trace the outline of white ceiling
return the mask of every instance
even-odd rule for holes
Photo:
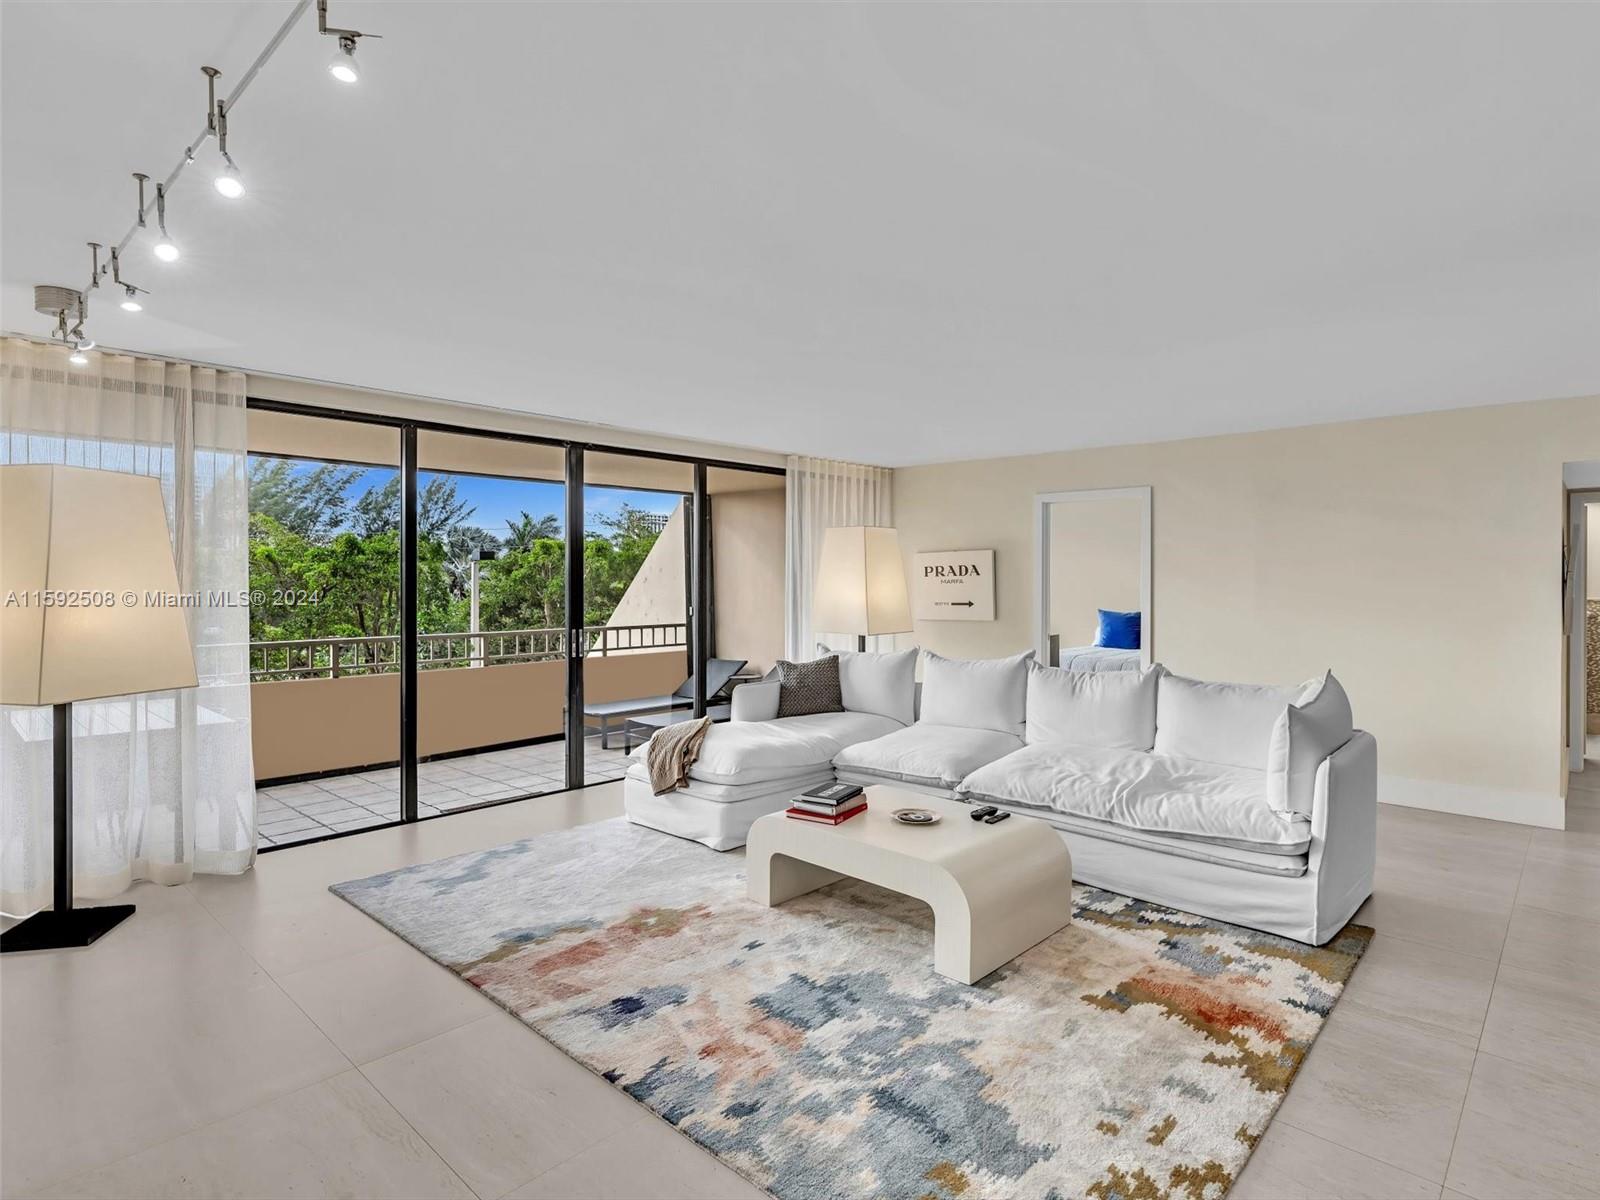
[[[333,0],[333,20],[385,35],[360,47],[367,77],[353,90],[333,83],[309,13],[237,108],[229,141],[251,191],[235,205],[216,197],[203,170],[179,181],[168,225],[187,253],[175,268],[130,249],[125,274],[153,292],[138,318],[101,303],[91,330],[106,345],[760,447],[895,464],[1178,437],[1600,391],[1600,5],[1333,5],[997,6],[375,4]],[[134,170],[163,175],[204,116],[202,62],[235,80],[287,11],[282,4],[3,4],[1,325],[41,334],[30,285],[87,279],[87,240],[113,241],[132,219]]]

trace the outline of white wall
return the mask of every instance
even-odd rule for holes
[[[997,618],[993,623],[919,622],[915,640],[943,654],[978,656],[1015,652],[1032,644],[1032,499],[1037,492],[1147,484],[1153,486],[1153,611],[1149,628],[1155,656],[1174,670],[1207,678],[1289,682],[1334,667],[1351,694],[1358,722],[1379,738],[1383,800],[1556,826],[1563,820],[1563,643],[1559,569],[1564,519],[1563,461],[1600,458],[1600,396],[1203,439],[899,469],[895,479],[895,511],[905,553],[955,546],[996,549]]]

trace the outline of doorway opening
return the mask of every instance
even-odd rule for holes
[[[1568,489],[1565,537],[1564,619],[1567,647],[1567,770],[1576,773],[1591,768],[1600,776],[1600,487],[1576,487]],[[1569,473],[1574,465],[1593,468],[1600,475],[1600,464],[1568,464]]]

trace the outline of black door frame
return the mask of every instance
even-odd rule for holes
[[[566,741],[565,790],[584,787],[583,645],[584,461],[587,451],[691,464],[694,469],[689,545],[690,607],[687,633],[689,669],[695,680],[694,713],[705,712],[704,678],[712,640],[711,518],[708,485],[709,469],[717,468],[783,476],[784,468],[587,441],[570,440],[357,410],[249,397],[246,409],[394,428],[400,439],[401,520],[400,603],[400,745],[401,819],[396,822],[260,849],[263,853],[434,818],[418,814],[417,615],[417,533],[415,520],[418,434],[423,431],[562,448],[565,455],[565,572],[567,659],[564,734]],[[515,797],[445,813],[440,816],[516,801]]]

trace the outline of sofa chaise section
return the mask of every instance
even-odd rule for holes
[[[775,719],[777,683],[762,682],[742,685],[734,690],[732,721],[710,727],[689,775],[688,786],[661,796],[653,795],[645,760],[649,743],[636,749],[624,780],[624,808],[630,821],[722,850],[741,847],[755,818],[787,808],[794,795],[834,779],[833,759],[847,747],[904,729],[901,721],[878,713],[841,711]]]

